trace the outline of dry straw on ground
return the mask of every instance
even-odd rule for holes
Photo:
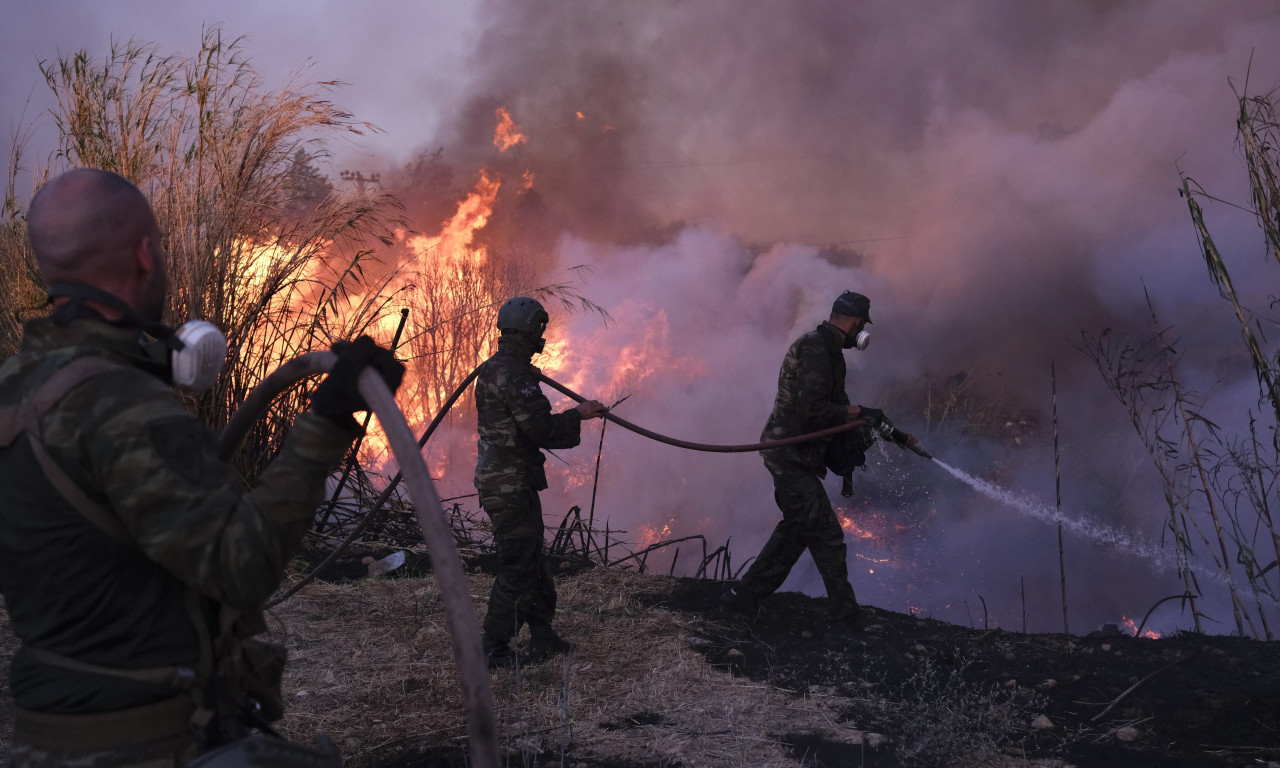
[[[811,732],[855,744],[862,734],[837,720],[833,701],[820,696],[802,697],[715,670],[689,643],[703,620],[640,605],[633,597],[639,579],[649,583],[662,579],[614,569],[597,568],[560,582],[559,628],[579,646],[570,658],[496,672],[492,681],[502,746],[510,755],[547,758],[569,752],[572,760],[668,762],[704,766],[795,766],[776,739],[782,733]],[[318,731],[328,732],[352,766],[373,765],[417,752],[460,746],[465,732],[456,672],[433,577],[313,585],[274,610],[275,624],[285,633],[292,653],[285,685],[291,704],[283,728],[293,739],[308,740]],[[479,611],[483,607],[491,577],[476,574],[470,581]]]

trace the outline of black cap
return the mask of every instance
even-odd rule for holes
[[[832,313],[848,316],[855,316],[865,318],[868,324],[872,322],[869,316],[869,299],[864,295],[851,291],[845,291],[833,302]]]

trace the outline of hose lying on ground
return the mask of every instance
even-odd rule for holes
[[[441,514],[440,501],[412,434],[389,389],[376,371],[366,368],[357,381],[357,389],[378,418],[401,469],[413,500],[418,522],[429,551],[450,630],[451,642],[461,681],[470,750],[470,764],[484,768],[499,768],[497,733],[489,674],[481,643],[474,605],[451,531]],[[290,361],[272,374],[253,390],[230,420],[219,439],[219,455],[229,456],[251,425],[277,395],[307,376],[328,371],[337,359],[332,352],[316,352]]]

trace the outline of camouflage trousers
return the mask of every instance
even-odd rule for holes
[[[191,737],[185,735],[175,739],[169,739],[102,750],[67,750],[39,748],[19,743],[13,743],[3,762],[4,768],[181,768],[197,756],[197,745]]]
[[[522,625],[528,623],[535,632],[549,627],[554,616],[557,598],[554,582],[544,554],[544,527],[540,502],[537,491],[527,490],[522,492],[494,497],[481,497],[482,506],[492,522],[499,563],[496,577],[491,590],[484,625],[485,636],[493,641],[508,642],[517,635]]]
[[[775,500],[783,516],[759,554],[742,579],[743,586],[757,597],[767,596],[779,588],[805,549],[809,550],[835,609],[856,607],[855,593],[848,579],[847,552],[843,530],[840,526],[820,478],[811,472],[778,470],[770,468],[775,490]]]

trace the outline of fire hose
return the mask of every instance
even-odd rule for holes
[[[491,688],[472,600],[452,533],[439,511],[442,506],[420,452],[441,421],[478,375],[478,367],[456,388],[421,437],[416,442],[386,383],[372,370],[363,371],[358,381],[359,391],[379,419],[400,469],[353,531],[315,569],[267,607],[275,606],[299,590],[350,545],[385,503],[402,478],[406,480],[413,500],[416,518],[427,545],[451,632],[451,641],[462,684],[472,763],[483,768],[499,765]],[[246,434],[275,398],[306,377],[327,372],[337,359],[331,351],[305,354],[280,366],[249,393],[219,436],[218,453],[223,460],[229,459]],[[690,442],[656,433],[608,412],[603,417],[634,433],[668,445],[703,452],[751,452],[797,444],[871,425],[867,419],[854,419],[837,426],[794,437],[742,445],[725,445]],[[538,379],[577,402],[588,399],[538,371]],[[905,445],[925,458],[932,458],[921,446]],[[893,427],[885,421],[877,426],[887,436]]]
[[[867,419],[854,419],[836,426],[798,436],[750,444],[732,445],[704,444],[672,438],[646,429],[607,412],[603,417],[630,431],[661,443],[691,450],[707,452],[753,452],[802,443],[861,427],[871,426],[887,437],[894,429],[893,425],[884,420],[873,426]],[[540,372],[538,379],[579,403],[585,402],[586,398]],[[925,458],[933,458],[930,454],[917,444],[903,445]]]
[[[428,547],[450,630],[451,642],[461,681],[470,750],[470,763],[481,768],[499,768],[497,733],[489,675],[481,644],[474,606],[451,531],[440,513],[440,501],[412,434],[388,387],[375,371],[366,368],[357,380],[357,388],[379,420],[409,488],[418,522]],[[332,352],[316,352],[296,359],[277,370],[253,390],[229,422],[219,439],[219,452],[228,457],[251,425],[277,395],[304,377],[329,370],[337,359]]]
[[[219,439],[219,454],[224,460],[229,458],[253,424],[274,398],[301,379],[327,370],[315,356],[329,353],[315,353],[302,356],[281,366],[254,389],[228,422]],[[837,426],[798,436],[772,441],[738,445],[724,445],[697,443],[669,437],[644,428],[611,413],[605,413],[604,418],[645,437],[676,447],[706,452],[749,452],[802,443],[868,425],[866,420],[856,419]],[[390,497],[403,477],[403,472],[399,472],[390,481],[361,520],[338,546],[305,576],[283,593],[267,604],[268,608],[283,602],[312,581],[346,549],[367,527]],[[419,450],[424,446],[448,412],[478,375],[478,368],[471,372],[451,394],[417,442]],[[539,372],[538,378],[577,402],[584,402],[586,398]],[[905,446],[925,458],[933,458],[923,447],[914,444]],[[876,427],[888,438],[894,427],[886,421]]]

